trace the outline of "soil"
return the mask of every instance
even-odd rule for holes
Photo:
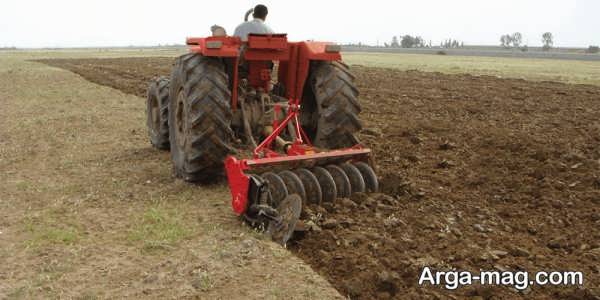
[[[90,55],[80,51],[61,50],[54,53],[29,51],[0,55],[0,98],[4,107],[0,112],[0,267],[0,299],[328,299],[343,299],[337,290],[293,253],[270,241],[267,236],[251,228],[233,214],[226,182],[210,185],[191,185],[174,177],[168,151],[154,150],[148,139],[143,99],[108,87],[92,83],[71,72],[23,59],[33,57]],[[92,51],[92,56],[123,55],[119,50]]]
[[[453,298],[476,297],[480,299],[549,298],[598,299],[600,292],[600,174],[600,87],[469,75],[453,75],[353,66],[363,108],[361,115],[365,128],[359,135],[362,142],[373,149],[382,186],[382,194],[356,194],[350,199],[338,199],[335,205],[311,208],[316,230],[308,232],[290,246],[291,250],[329,280],[341,293],[354,299],[391,298]],[[423,265],[439,270],[469,270],[580,271],[584,273],[584,287],[533,286],[521,292],[509,287],[470,286],[452,290],[416,284]],[[145,98],[147,81],[154,76],[169,74],[173,58],[125,58],[107,59],[51,60],[45,63],[68,69],[91,81]]]

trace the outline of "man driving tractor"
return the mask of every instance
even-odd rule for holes
[[[269,26],[264,23],[268,14],[268,10],[266,6],[261,4],[257,4],[252,11],[252,15],[254,19],[250,21],[246,21],[237,26],[234,32],[234,36],[240,37],[243,42],[248,42],[248,34],[272,34],[273,30]]]

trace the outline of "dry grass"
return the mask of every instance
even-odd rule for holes
[[[463,73],[478,75],[490,75],[509,78],[520,78],[539,81],[552,81],[572,83],[600,85],[600,61],[581,61],[546,59],[461,56],[435,55],[391,53],[358,53],[350,52],[344,54],[344,59],[348,64],[376,67],[395,68],[403,70],[417,70],[431,72],[438,72],[454,74]]]
[[[223,184],[211,186],[194,186],[173,178],[168,153],[152,149],[146,137],[143,99],[90,83],[72,73],[25,60],[40,57],[120,56],[125,55],[140,56],[138,52],[34,52],[4,53],[0,60],[0,98],[4,107],[0,112],[0,277],[0,298],[161,298],[197,297],[213,299],[224,298],[278,298],[273,289],[284,290],[285,297],[301,299],[314,292],[324,298],[340,297],[334,289],[296,257],[248,228],[230,211],[228,188]]]
[[[417,70],[431,72],[438,72],[454,74],[461,73],[480,75],[489,75],[510,78],[521,78],[529,80],[566,82],[568,83],[600,85],[600,61],[583,61],[548,59],[462,56],[391,53],[367,53],[347,52],[342,54],[346,62],[353,65],[361,65],[373,67],[395,68],[403,70]],[[101,58],[153,56],[175,57],[186,52],[184,48],[177,49],[171,48],[156,48],[134,49],[124,48],[120,49],[88,49],[17,51],[5,51],[12,57],[23,59],[61,58]]]

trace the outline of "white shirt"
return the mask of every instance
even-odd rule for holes
[[[245,22],[237,26],[235,30],[234,35],[240,37],[243,42],[248,42],[248,35],[252,33],[253,34],[270,34],[274,33],[272,29],[267,25],[266,25],[262,19],[255,18],[251,21]]]

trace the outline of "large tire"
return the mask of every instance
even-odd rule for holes
[[[358,91],[354,84],[354,75],[350,73],[348,66],[340,62],[320,61],[322,62],[313,62],[308,80],[305,89],[301,113],[303,126],[316,147],[330,149],[335,149],[353,146],[359,143],[354,134],[362,128],[358,115],[362,109],[358,100]]]
[[[176,175],[184,180],[193,182],[215,180],[223,173],[224,167],[223,163],[226,156],[236,151],[231,145],[233,138],[233,132],[231,128],[230,92],[228,88],[228,78],[222,62],[218,59],[191,53],[182,56],[177,59],[171,75],[169,117],[171,155]]]
[[[163,150],[168,150],[170,146],[169,137],[168,115],[169,103],[169,78],[162,76],[151,81],[148,88],[147,97],[147,125],[150,142],[155,148]]]

